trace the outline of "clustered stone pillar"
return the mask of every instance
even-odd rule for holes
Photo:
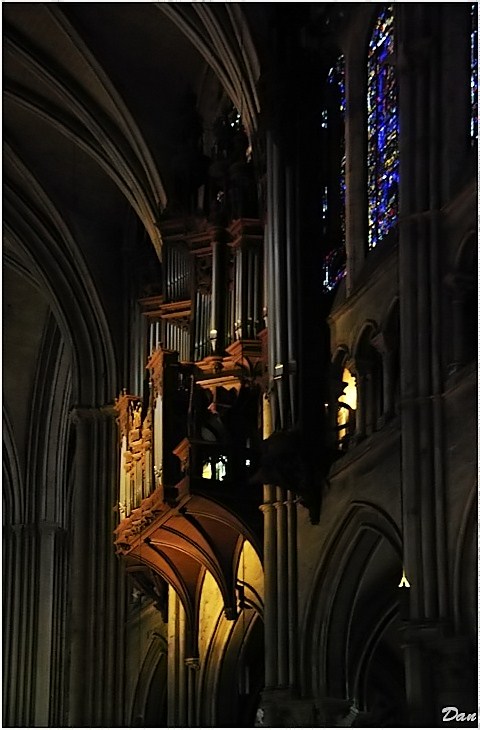
[[[436,726],[442,723],[442,688],[447,680],[439,672],[431,673],[432,664],[437,665],[440,648],[450,637],[452,629],[446,554],[447,536],[445,513],[444,412],[442,393],[443,386],[438,353],[440,348],[442,279],[439,257],[442,176],[438,167],[441,155],[438,125],[442,95],[439,72],[441,66],[440,23],[445,20],[439,7],[432,9],[418,4],[414,9],[399,5],[396,12],[399,45],[400,121],[400,157],[401,161],[399,267],[402,366],[401,379],[402,423],[402,478],[405,570],[410,584],[409,616],[404,629],[404,643],[407,697],[411,725]],[[427,36],[423,31],[427,26],[430,30]]]
[[[196,715],[197,711],[197,681],[199,666],[199,661],[198,657],[189,657],[185,659],[185,664],[187,668],[187,674],[188,714],[187,712],[188,727],[197,727],[197,719]]]
[[[289,681],[289,658],[288,654],[289,644],[288,617],[288,590],[289,576],[288,572],[287,533],[286,493],[284,489],[277,487],[275,504],[276,514],[276,524],[277,539],[276,543],[277,555],[277,631],[278,659],[277,687],[288,687]]]
[[[276,687],[277,683],[278,652],[277,631],[277,556],[276,534],[277,528],[276,522],[277,518],[275,507],[276,495],[275,486],[264,484],[263,503],[260,508],[264,515],[264,614],[265,636],[265,682],[266,688]],[[270,404],[268,398],[264,395],[263,406],[263,435],[265,440],[271,435],[272,427]]]
[[[168,684],[167,701],[167,718],[169,727],[195,727],[197,719],[197,708],[196,704],[199,658],[187,656],[188,639],[187,634],[188,629],[186,615],[180,599],[173,589],[169,586],[168,611],[168,661],[167,680]]]
[[[114,507],[117,501],[116,461],[118,457],[118,437],[113,408],[77,408],[71,413],[76,435],[75,477],[72,513],[74,517],[71,565],[71,648],[69,702],[69,726],[117,726],[123,724],[124,615],[126,590],[123,570],[112,549],[112,534],[116,525]]]
[[[28,620],[28,612],[24,609],[25,605],[34,606],[38,600],[36,588],[36,555],[38,555],[38,537],[36,524],[11,524],[4,528],[3,550],[7,569],[3,577],[4,621],[8,629],[4,638],[3,646],[5,669],[8,673],[9,681],[4,682],[4,693],[3,701],[4,723],[9,726],[31,726],[36,724],[36,720],[44,720],[41,712],[33,716],[31,698],[34,693],[36,638],[38,632],[48,630],[48,627],[36,626]],[[45,674],[50,670],[44,667]]]
[[[285,710],[295,696],[297,677],[298,610],[297,605],[297,505],[292,492],[273,485],[264,485],[264,502],[260,508],[264,515],[264,612],[265,634],[265,689],[263,696],[264,721],[266,725],[278,725]],[[270,407],[268,397],[264,396],[263,412],[264,416],[264,437],[269,438],[271,427]]]

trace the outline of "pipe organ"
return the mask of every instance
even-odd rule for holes
[[[263,296],[263,235],[259,220],[237,219],[229,227],[198,225],[186,230],[184,220],[164,222],[161,230],[164,243],[163,294],[139,301],[148,323],[146,367],[149,385],[142,397],[122,392],[116,403],[121,452],[119,522],[115,532],[116,551],[123,557],[132,576],[139,575],[138,584],[145,584],[145,564],[174,588],[185,614],[185,659],[198,657],[198,587],[207,569],[214,576],[221,593],[226,617],[234,620],[239,614],[235,562],[246,539],[261,557],[262,551],[261,489],[254,476],[259,472],[262,435],[262,394],[266,388],[266,359]]]

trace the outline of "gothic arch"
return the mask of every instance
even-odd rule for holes
[[[477,504],[478,488],[475,482],[466,501],[455,546],[455,554],[453,570],[453,605],[455,628],[458,633],[475,636],[476,628],[476,614],[478,595],[477,585],[471,581],[472,570],[477,562]]]
[[[163,719],[166,725],[167,659],[167,646],[165,638],[155,633],[146,652],[138,678],[135,690],[131,713],[131,727],[160,727]]]
[[[333,371],[334,377],[338,374],[342,375],[341,374],[341,370],[344,364],[350,357],[349,349],[347,345],[341,343],[336,349],[331,360],[331,366]]]
[[[476,275],[478,263],[477,236],[474,231],[468,231],[460,241],[453,263],[453,267],[447,276],[446,281],[449,286],[449,313],[452,319],[452,331],[449,359],[453,370],[475,359],[477,352],[478,339],[477,328],[477,286]]]
[[[362,326],[356,338],[353,350],[357,377],[358,408],[357,423],[357,436],[362,437],[370,434],[379,428],[381,418],[384,412],[384,378],[380,339],[380,334],[377,324],[368,319]]]
[[[350,355],[348,347],[342,344],[338,346],[331,361],[330,370],[330,387],[328,417],[331,434],[332,447],[340,451],[347,451],[349,443],[355,432],[355,409],[351,407],[351,404],[345,403],[346,384],[344,380],[345,369],[356,379],[356,372],[354,363]]]
[[[94,284],[85,265],[83,256],[65,223],[44,190],[9,146],[5,148],[4,211],[6,240],[31,263],[40,287],[45,292],[60,329],[64,340],[72,354],[73,386],[73,401],[83,405],[97,405],[112,401],[117,391],[117,377],[114,352],[107,321]]]
[[[226,620],[221,595],[217,585],[213,593],[210,586],[207,590],[207,598],[210,608],[210,628],[209,639],[199,643],[205,649],[200,651],[200,669],[198,679],[198,697],[197,720],[200,726],[220,725],[225,726],[236,726],[236,717],[245,712],[245,723],[250,718],[253,723],[259,691],[263,685],[263,594],[258,582],[264,575],[257,554],[252,560],[253,547],[250,542],[247,555],[248,569],[244,571],[239,553],[235,561],[238,599],[238,615],[234,621]],[[202,591],[208,577],[205,573]],[[200,618],[199,623],[202,631],[202,622]]]
[[[263,623],[255,611],[246,607],[239,616],[228,636],[218,674],[216,697],[216,725],[222,727],[235,726],[252,726],[256,709],[255,703],[258,703],[260,691],[263,687],[264,679],[261,665],[263,658]],[[245,691],[246,678],[242,676],[246,670],[256,663],[257,674],[256,679],[252,677],[253,687],[248,686],[249,692]]]
[[[378,324],[373,320],[365,320],[357,330],[353,337],[351,351],[352,349],[353,357],[356,361],[361,355],[361,351],[364,343],[379,333],[379,329]]]
[[[24,514],[24,501],[23,497],[24,493],[22,474],[11,421],[4,403],[2,410],[3,422],[3,426],[2,430],[3,436],[3,523],[9,525],[17,524],[22,521]]]
[[[361,682],[366,672],[377,664],[378,648],[395,620],[398,612],[397,587],[402,571],[400,534],[398,528],[388,515],[374,505],[366,502],[353,502],[347,515],[332,533],[325,548],[325,556],[318,568],[304,621],[302,656],[303,680],[309,694],[320,697],[325,696],[355,702],[360,709],[368,710],[371,701],[372,687]]]
[[[159,207],[165,207],[166,197],[152,158],[128,109],[98,62],[60,8],[48,7],[46,10],[65,33],[81,61],[86,64],[93,75],[94,85],[98,85],[106,100],[104,106],[98,103],[90,89],[80,87],[74,77],[66,75],[65,68],[60,72],[55,60],[33,44],[7,23],[5,29],[5,50],[27,67],[38,80],[38,89],[45,87],[58,99],[64,108],[60,108],[50,102],[46,94],[42,96],[18,84],[7,84],[6,93],[7,98],[47,122],[93,157],[114,181],[137,212],[159,254],[161,250],[161,238],[156,223]],[[66,121],[65,109],[76,123],[72,125]]]
[[[66,472],[66,457],[68,445],[69,424],[69,414],[71,407],[71,382],[70,359],[54,317],[51,313],[47,320],[42,339],[34,385],[28,440],[27,463],[27,494],[35,495],[35,503],[30,505],[35,519],[44,520],[65,526],[70,507],[66,488],[59,489],[64,484],[63,477]]]
[[[384,363],[384,411],[386,419],[392,417],[399,412],[400,394],[400,360],[401,356],[400,347],[401,343],[400,336],[400,307],[399,298],[397,295],[391,303],[384,318],[381,328],[381,346],[383,351]]]
[[[474,230],[470,230],[462,238],[458,247],[454,262],[454,272],[457,273],[473,274],[476,270],[478,254],[478,250],[477,246],[478,240],[478,235]]]
[[[155,3],[156,7],[173,21],[199,52],[211,68],[234,105],[242,114],[242,119],[250,139],[257,128],[260,105],[256,86],[260,75],[259,61],[246,19],[240,7],[234,4],[225,7],[226,16],[220,19],[215,8],[207,5],[192,5],[188,7],[163,3]]]

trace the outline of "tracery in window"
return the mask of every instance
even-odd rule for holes
[[[473,143],[478,137],[478,7],[476,2],[471,5],[471,23],[470,46],[470,107],[471,111],[470,126],[470,136]]]
[[[368,137],[368,244],[370,249],[375,247],[397,222],[398,212],[399,157],[398,150],[399,127],[397,97],[398,97],[395,70],[393,63],[394,43],[394,19],[392,6],[387,6],[378,18],[369,44],[367,100],[368,120],[367,125]]]
[[[326,253],[323,265],[323,289],[330,292],[345,275],[345,201],[346,179],[345,144],[345,115],[346,105],[345,82],[345,58],[341,54],[328,72],[326,88],[326,105],[322,112],[321,126],[324,131],[324,145],[326,165],[324,172],[324,183],[321,202],[322,206],[323,237]]]

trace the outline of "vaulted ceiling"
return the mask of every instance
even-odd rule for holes
[[[45,187],[60,209],[95,220],[94,230],[102,218],[122,226],[126,201],[142,222],[159,253],[161,244],[156,220],[168,201],[168,187],[172,179],[176,127],[188,93],[195,94],[206,137],[225,93],[242,112],[249,132],[254,129],[259,109],[255,88],[259,73],[258,63],[244,18],[236,5],[222,4],[215,12],[199,3],[176,6],[161,3],[15,4],[4,4],[4,130],[6,143]]]
[[[40,378],[39,363],[49,361],[44,351],[57,346],[59,358],[73,370],[73,401],[81,404],[110,402],[123,384],[125,344],[125,303],[130,273],[121,252],[128,247],[134,256],[160,259],[162,243],[158,220],[169,205],[182,138],[178,131],[187,114],[198,113],[206,151],[212,142],[212,126],[227,98],[240,110],[249,134],[258,126],[259,103],[256,90],[260,68],[249,25],[239,4],[99,3],[6,3],[2,4],[4,42],[3,157],[4,203],[4,339],[4,412],[20,455],[28,451],[30,401]]]

